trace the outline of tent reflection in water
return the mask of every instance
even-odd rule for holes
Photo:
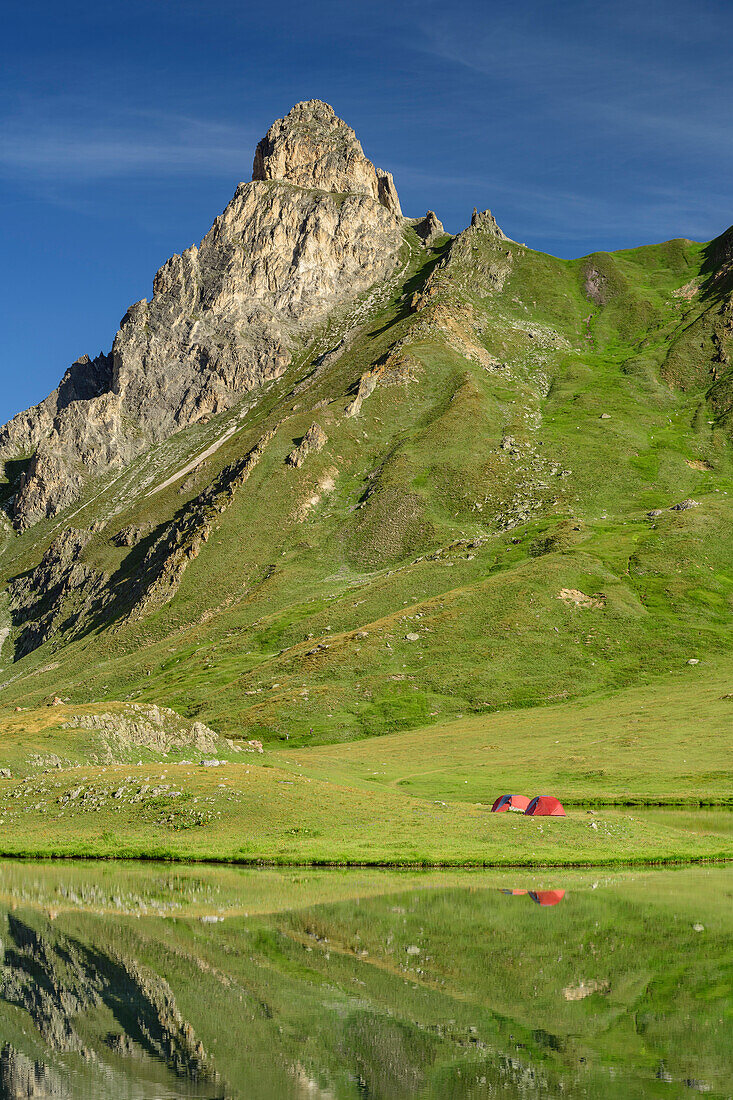
[[[541,906],[552,906],[557,904],[565,897],[565,890],[543,890],[541,891],[529,891],[529,897],[537,904]]]
[[[537,796],[530,802],[525,811],[525,814],[531,816],[566,816],[564,808],[557,798],[550,796]]]
[[[546,890],[539,890],[513,889],[501,888],[500,892],[505,895],[512,896],[529,896],[534,903],[544,907],[557,905],[564,897],[566,892],[564,889]]]
[[[530,799],[524,796],[518,795],[503,795],[496,799],[492,807],[492,813],[499,813],[511,810],[525,812],[530,803]]]

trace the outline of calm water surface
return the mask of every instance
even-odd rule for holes
[[[0,1098],[300,1098],[304,1100],[525,1097],[731,1097],[733,1093],[733,868],[712,867],[651,872],[477,872],[281,871],[154,865],[0,863]]]

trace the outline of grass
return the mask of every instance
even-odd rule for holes
[[[89,816],[3,799],[24,824],[0,827],[4,851],[152,854],[200,858],[399,862],[677,858],[729,854],[723,816],[709,815],[709,837],[650,814],[634,821],[623,805],[730,803],[731,613],[733,609],[733,460],[725,402],[732,380],[721,366],[710,389],[723,291],[711,276],[716,248],[685,241],[564,262],[474,230],[425,252],[408,232],[406,276],[356,327],[344,354],[317,368],[316,358],[340,341],[347,320],[336,317],[278,380],[209,423],[178,434],[89,492],[66,513],[18,535],[1,534],[0,568],[6,581],[34,569],[53,536],[70,523],[92,529],[82,560],[115,599],[105,606],[78,589],[60,601],[49,639],[17,661],[12,648],[47,621],[43,599],[16,618],[2,650],[3,764],[42,783],[30,753],[88,766],[96,748],[78,732],[61,731],[43,706],[55,694],[73,709],[105,710],[129,699],[165,704],[231,738],[262,738],[272,770],[253,763],[247,785],[239,764],[220,774],[235,785],[230,799],[202,769],[179,773],[186,790],[177,807],[206,797],[221,817],[187,828],[171,828],[107,803]],[[143,551],[202,489],[273,427],[276,432],[248,480],[214,518],[209,538],[190,559],[170,600],[144,615],[127,617]],[[574,809],[564,833],[518,833],[520,822],[486,823],[485,805],[510,788],[555,791]],[[284,459],[315,419],[329,439],[295,471]],[[238,429],[187,479],[148,495],[236,423]],[[356,418],[343,415],[364,373],[379,363],[386,372]],[[130,523],[150,531],[142,548],[117,547],[113,536]],[[583,813],[601,807],[610,832],[597,838]],[[105,772],[81,769],[85,784],[105,786]],[[702,289],[691,299],[677,292],[695,279]],[[145,769],[167,766],[139,752]],[[63,768],[53,782],[80,782]],[[696,503],[687,510],[669,510],[687,497]],[[601,296],[586,293],[591,272]]]
[[[34,652],[6,669],[3,696],[9,704],[34,705],[57,693],[76,703],[132,698],[166,703],[231,735],[246,732],[270,742],[344,742],[486,708],[537,705],[640,682],[694,656],[712,657],[728,650],[733,577],[729,531],[733,515],[733,469],[729,442],[702,389],[673,389],[661,374],[672,335],[707,315],[705,303],[673,296],[706,262],[700,246],[682,242],[577,262],[561,261],[475,233],[467,256],[459,242],[426,254],[414,244],[404,285],[358,331],[346,353],[296,395],[297,383],[313,369],[306,353],[247,410],[241,426],[195,475],[182,496],[179,482],[150,497],[147,478],[161,482],[231,425],[238,409],[172,438],[103,488],[95,487],[72,522],[99,525],[84,553],[88,568],[108,573],[122,602],[139,565],[140,551],[115,547],[109,539],[131,522],[161,530],[177,510],[277,420],[281,425],[251,478],[217,522],[170,603],[139,621],[98,617],[69,603],[65,626]],[[371,395],[356,419],[342,416],[358,377],[400,342],[411,369]],[[29,568],[67,520],[60,516],[10,540],[0,561],[6,577]],[[283,460],[315,418],[329,435],[326,448],[295,472]],[[605,607],[596,615],[564,607],[556,598],[563,587],[605,594]],[[479,294],[476,273],[504,260],[511,253],[510,274],[502,290]],[[600,308],[584,296],[584,272],[590,262],[603,269],[609,298]],[[407,300],[430,277],[440,291],[426,310],[411,314]],[[698,508],[649,519],[646,515],[693,496]],[[500,371],[483,369],[481,353],[505,365]],[[420,644],[405,645],[405,634],[420,626]],[[330,647],[308,656],[318,640]]]
[[[436,804],[389,791],[372,792],[294,775],[281,769],[231,765],[209,770],[174,765],[137,768],[75,769],[73,775],[42,776],[25,783],[21,792],[5,794],[1,802],[0,851],[3,855],[183,859],[306,864],[508,866],[576,865],[723,857],[731,854],[732,839],[726,832],[728,815],[705,814],[699,835],[682,825],[604,809],[591,818],[580,810],[559,823],[489,813],[489,809],[456,802]],[[145,783],[151,792],[166,783],[185,792],[180,798],[163,794],[137,798]],[[120,788],[126,788],[123,797],[113,797]]]
[[[140,762],[88,768],[72,760],[84,731],[62,729],[56,706],[12,716],[2,743],[3,760],[15,762],[17,776],[0,787],[0,854],[31,857],[79,856],[292,864],[496,866],[568,866],[731,858],[733,851],[730,698],[726,699],[730,665],[711,672],[695,666],[652,689],[631,689],[603,699],[475,717],[344,745],[270,751],[261,757],[230,754],[231,763],[209,768],[166,760],[148,750],[131,749]],[[513,814],[491,815],[490,806],[498,793],[557,793],[569,812],[565,819],[535,819]],[[65,767],[44,767],[43,749],[53,744]],[[23,754],[28,746],[42,757],[32,768]],[[717,770],[710,771],[710,737],[715,737]]]
[[[375,788],[397,789],[419,798],[491,802],[499,793],[559,793],[565,806],[655,805],[733,805],[733,663],[726,659],[706,665],[686,666],[652,685],[545,707],[466,716],[451,722],[337,746],[326,745],[290,752],[279,749],[272,758],[295,771]]]

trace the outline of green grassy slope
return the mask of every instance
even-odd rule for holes
[[[704,265],[705,250],[685,242],[574,262],[555,261],[472,230],[459,239],[427,282],[433,293],[418,313],[408,311],[409,296],[434,261],[418,254],[407,288],[361,330],[347,352],[295,400],[291,372],[250,409],[241,427],[194,476],[197,489],[276,420],[283,423],[255,472],[223,515],[168,606],[111,634],[93,616],[81,626],[98,628],[68,645],[71,627],[15,667],[5,697],[35,702],[51,689],[78,701],[131,695],[160,700],[235,732],[243,728],[267,737],[340,740],[417,724],[464,709],[544,702],[631,680],[692,655],[727,648],[732,581],[728,527],[732,470],[728,435],[705,404],[705,390],[676,391],[661,377],[671,340],[713,307],[675,295]],[[132,502],[95,535],[84,554],[90,566],[114,574],[118,591],[139,566],[141,552],[112,547],[109,536],[130,522],[157,529],[181,506],[180,482],[153,496],[141,494],[134,470],[73,517],[79,525],[102,519],[110,496]],[[394,385],[389,372],[356,418],[343,417],[350,384],[401,340]],[[330,437],[326,448],[295,471],[282,460],[315,417]],[[7,575],[34,562],[48,535],[41,526],[13,541],[0,561]],[[563,588],[606,597],[599,614],[568,606],[557,598]],[[216,435],[208,425],[206,438],[180,441],[169,470]],[[700,507],[648,520],[645,512],[680,502],[693,496]],[[603,305],[587,300],[588,270],[599,273]],[[501,290],[483,287],[476,273],[486,269],[506,279]],[[25,671],[49,663],[49,650],[61,667],[30,676]],[[410,632],[420,633],[419,644],[404,644]],[[314,639],[330,645],[313,656]]]
[[[270,746],[343,743],[402,730],[423,731],[456,717],[555,704],[633,685],[643,687],[722,665],[731,650],[733,474],[730,428],[730,233],[707,247],[686,241],[563,262],[474,228],[427,251],[406,234],[404,279],[375,305],[333,320],[280,379],[230,412],[173,438],[60,516],[19,535],[3,533],[0,568],[6,581],[29,571],[64,526],[94,527],[81,559],[115,597],[108,605],[67,593],[47,642],[11,663],[24,628],[0,605],[0,631],[7,620],[0,697],[6,707],[39,705],[55,693],[75,704],[130,699],[163,703],[232,737],[260,737]],[[715,743],[700,734],[694,770],[677,776],[670,751],[660,772],[654,748],[637,776],[630,775],[633,753],[599,766],[592,753],[544,743],[542,710],[527,718],[522,753],[504,766],[500,778],[516,783],[538,737],[545,777],[565,776],[571,797],[640,795],[689,796],[701,788],[728,794]],[[210,530],[193,547],[183,541],[171,600],[136,604],[143,557],[154,541],[218,475],[273,431],[247,481],[207,513]],[[315,420],[329,439],[296,470],[284,460]],[[356,415],[347,415],[362,377],[373,370],[378,383]],[[118,547],[113,536],[131,523],[145,531],[140,547]],[[173,477],[231,428],[234,433],[190,474]],[[498,724],[498,752],[512,745],[513,730]],[[42,601],[30,613],[31,627],[50,612]],[[661,725],[654,744],[668,748]]]
[[[504,711],[485,716],[469,715],[445,723],[344,745],[323,745],[295,751],[280,749],[269,757],[282,766],[333,781],[400,790],[412,796],[489,803],[501,793],[561,793],[565,806],[637,805],[733,805],[733,662],[726,658],[711,666],[689,666],[652,684],[547,707]]]
[[[598,810],[594,815],[571,809],[565,819],[535,819],[511,814],[491,815],[490,806],[413,798],[400,792],[364,790],[361,786],[297,776],[286,770],[233,765],[210,769],[151,764],[135,770],[117,766],[39,777],[0,793],[0,850],[1,856],[114,858],[317,865],[574,867],[730,859],[733,854],[733,834],[729,811],[698,811],[694,818],[681,812]]]

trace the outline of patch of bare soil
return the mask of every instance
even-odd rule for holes
[[[568,605],[575,606],[584,609],[603,609],[606,605],[606,597],[600,593],[589,596],[576,589],[562,588],[557,598],[561,600]]]

